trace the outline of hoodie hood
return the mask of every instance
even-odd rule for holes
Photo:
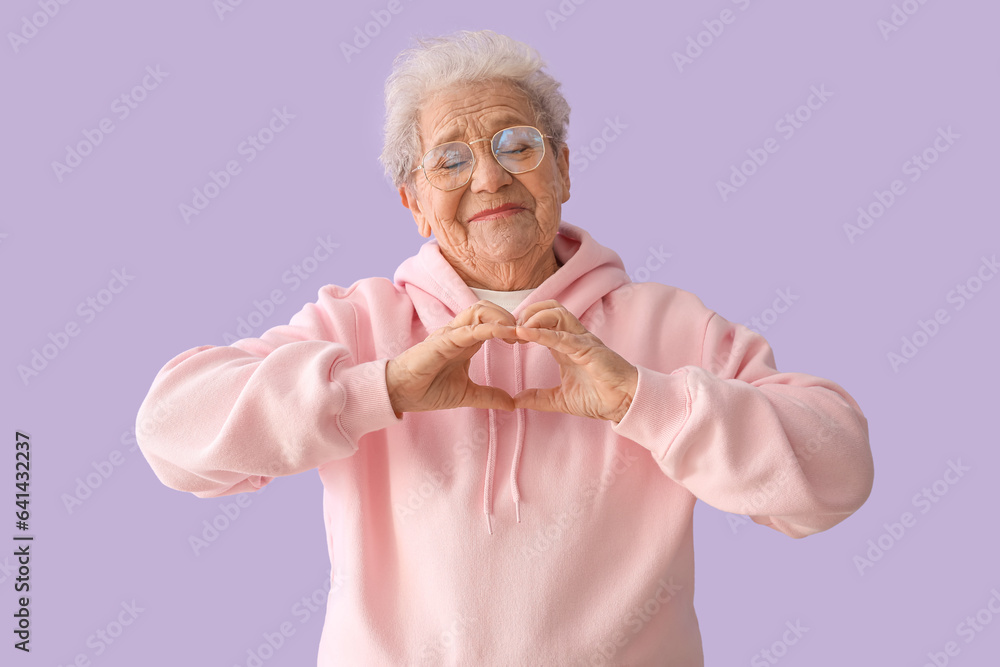
[[[578,319],[595,303],[607,294],[630,281],[620,257],[617,253],[594,240],[588,232],[562,220],[553,241],[553,249],[561,267],[531,292],[511,313],[516,317],[528,304],[553,299],[557,300]],[[436,238],[422,244],[417,254],[405,260],[396,270],[392,281],[407,292],[421,321],[429,333],[449,323],[461,312],[479,300],[442,254]],[[496,417],[494,409],[488,409],[489,445],[484,485],[484,509],[488,531],[492,534],[492,503],[496,449]],[[525,408],[515,410],[517,417],[517,436],[510,476],[511,494],[517,518],[520,522],[520,500],[517,482],[518,466],[524,439]],[[514,378],[515,394],[522,390],[523,372],[520,345],[514,345]],[[488,339],[482,346],[486,385],[492,386],[490,361],[491,351],[498,341]]]

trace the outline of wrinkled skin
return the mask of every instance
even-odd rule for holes
[[[535,288],[559,268],[552,245],[561,219],[561,205],[570,198],[569,151],[565,146],[557,156],[552,153],[550,140],[546,140],[546,154],[538,168],[526,173],[513,175],[501,167],[492,154],[488,141],[498,130],[515,125],[537,125],[524,95],[507,84],[481,84],[439,91],[423,106],[420,119],[422,153],[439,144],[455,140],[470,142],[484,137],[487,141],[471,144],[477,161],[470,182],[461,188],[447,192],[433,188],[421,172],[414,172],[412,186],[399,188],[402,202],[412,213],[420,234],[427,238],[433,233],[443,255],[470,287],[507,291]],[[479,213],[506,204],[516,204],[524,209],[515,215],[493,220],[469,220]]]
[[[634,366],[606,346],[555,299],[528,305],[516,320],[508,310],[483,299],[461,313],[452,321],[386,364],[386,381],[392,407],[396,414],[463,407],[504,409],[528,408],[619,422],[628,409],[637,386],[638,372]],[[561,204],[569,199],[568,147],[553,155],[549,141],[542,165],[530,172],[513,176],[495,161],[487,141],[472,145],[477,161],[469,184],[448,193],[433,188],[419,172],[411,185],[399,188],[402,204],[410,210],[422,237],[434,234],[443,255],[469,287],[506,291],[535,288],[560,268],[552,246],[561,218]],[[447,141],[489,138],[500,129],[514,125],[538,125],[523,94],[508,84],[478,84],[438,92],[421,110],[420,129],[423,151]],[[529,388],[512,397],[500,388],[477,385],[467,376],[471,358],[491,336],[516,344],[534,343],[546,346],[560,367],[560,386],[549,388]],[[512,202],[522,209],[503,218],[472,220],[479,212]]]
[[[461,313],[451,322],[387,363],[386,370],[388,392],[393,409],[397,413],[472,407],[511,410],[521,407],[619,422],[627,411],[637,386],[638,372],[635,367],[606,346],[583,326],[574,315],[554,299],[528,305],[516,320],[510,312],[488,301],[481,300]],[[560,385],[552,388],[528,388],[512,397],[502,389],[475,384],[468,376],[470,359],[491,336],[520,344],[532,342],[546,346],[560,367]]]

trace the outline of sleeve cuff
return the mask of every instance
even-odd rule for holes
[[[358,440],[365,434],[402,422],[402,418],[397,418],[392,408],[387,389],[385,375],[388,358],[384,358],[336,369],[331,383],[339,385],[338,389],[344,398],[344,402],[339,421],[342,430],[351,443],[357,448]]]
[[[612,422],[612,430],[619,435],[634,441],[650,450],[658,460],[662,460],[691,414],[692,402],[688,382],[688,368],[682,367],[668,374],[637,365],[638,379],[635,393],[627,411],[619,423]]]

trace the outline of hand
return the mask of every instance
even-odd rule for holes
[[[386,364],[386,383],[392,407],[398,418],[403,413],[469,407],[514,410],[514,399],[502,389],[475,384],[469,377],[470,359],[488,338],[501,338],[509,343],[516,343],[514,317],[508,311],[486,300],[481,300],[461,313],[450,323],[432,333],[423,341],[411,347]]]
[[[634,396],[638,380],[637,368],[605,345],[597,336],[587,330],[571,312],[554,299],[528,305],[517,320],[516,336],[523,341],[533,342],[546,346],[559,365],[561,383],[558,387],[525,389],[513,397],[515,407],[557,412],[618,422],[624,417]]]

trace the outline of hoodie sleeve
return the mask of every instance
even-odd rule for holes
[[[400,421],[391,408],[385,381],[386,358],[362,362],[357,359],[357,317],[351,291],[333,285],[323,288],[316,303],[309,303],[287,324],[268,329],[258,338],[245,338],[227,346],[199,346],[175,356],[158,372],[137,414],[136,441],[159,480],[167,486],[205,498],[258,490],[277,476],[292,475],[353,454],[362,435]]]
[[[614,431],[649,449],[663,472],[709,505],[727,512],[749,515],[753,521],[799,539],[835,526],[862,506],[871,492],[874,476],[867,421],[856,401],[838,384],[809,374],[777,372],[771,348],[762,336],[713,312],[709,317],[703,341],[700,365],[684,365],[667,374],[638,365],[639,379],[631,405],[620,422],[611,424]]]

